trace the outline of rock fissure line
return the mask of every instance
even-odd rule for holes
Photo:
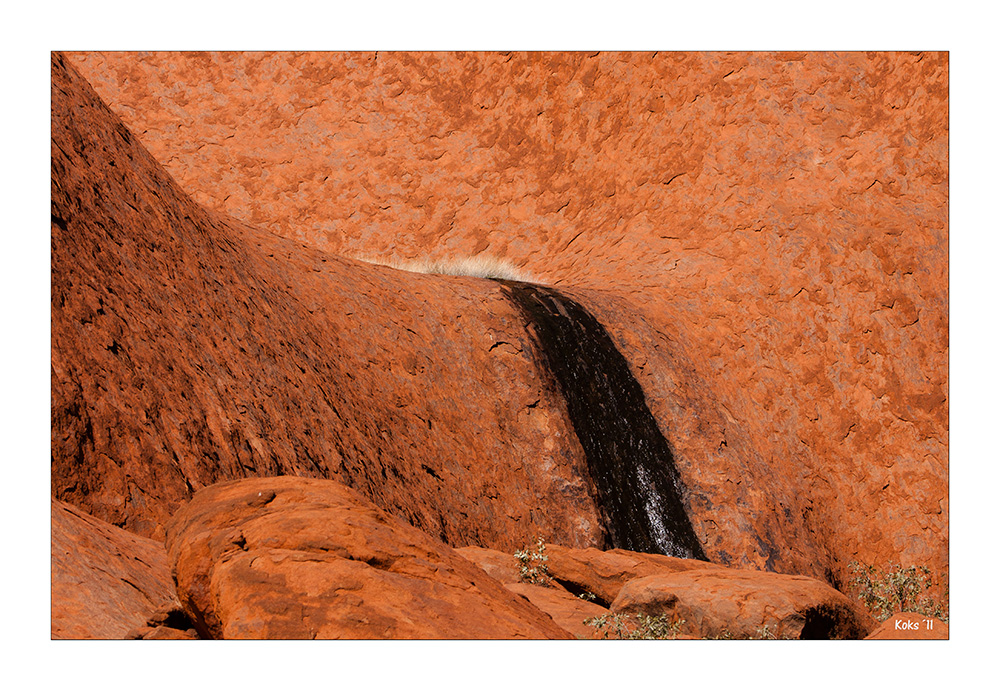
[[[571,421],[584,450],[610,547],[708,561],[681,501],[682,485],[668,444],[647,405],[644,392],[631,373],[629,366],[600,322],[582,306],[549,287],[503,280],[504,293],[517,306],[533,331],[533,336],[548,368],[556,380],[566,402]]]

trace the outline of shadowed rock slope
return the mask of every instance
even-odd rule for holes
[[[659,424],[675,421],[678,397],[706,398],[702,392],[660,369],[656,354],[677,362],[680,353],[717,402],[718,416],[695,437],[716,470],[694,479],[677,457],[693,501],[726,464],[714,459],[741,444],[740,463],[765,467],[764,481],[732,475],[722,485],[746,496],[717,495],[719,506],[739,501],[738,515],[758,514],[766,504],[798,545],[812,539],[832,577],[846,582],[848,561],[922,563],[941,573],[947,568],[948,290],[948,55],[944,53],[115,53],[70,54],[103,97],[198,202],[287,236],[335,252],[387,253],[402,259],[490,253],[505,256],[552,285],[600,289],[605,297],[574,294],[610,330],[646,391]],[[632,330],[639,308],[652,336],[640,345]],[[697,507],[692,522],[711,553],[713,523],[699,525]],[[751,538],[740,548],[762,564],[768,551]],[[629,310],[611,309],[611,299],[627,298]],[[778,492],[775,485],[790,486],[794,501]]]

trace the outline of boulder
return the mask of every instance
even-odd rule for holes
[[[53,499],[51,503],[51,635],[53,639],[122,639],[131,630],[141,625],[160,608],[178,606],[165,550],[162,543],[132,534],[86,514],[77,508]]]
[[[221,483],[202,490],[169,522],[167,543],[180,600],[203,638],[337,638],[390,639],[571,638],[570,634],[525,599],[515,595],[450,547],[377,508],[360,494],[334,481],[279,476]]]
[[[146,640],[171,639],[185,640],[189,639],[194,640],[199,638],[197,631],[193,627],[193,623],[177,602],[165,607],[161,607],[147,618],[145,625],[133,630],[126,635],[126,639],[135,640],[141,639]]]
[[[720,569],[716,570],[693,570],[630,580],[621,590],[610,608],[615,613],[640,613],[652,616],[666,615],[673,619],[683,619],[682,632],[688,635],[705,638],[790,638],[799,639],[864,638],[874,627],[874,623],[859,605],[826,584],[807,577],[741,570]]]
[[[473,546],[455,548],[456,552],[465,558],[474,563],[493,578],[504,585],[513,584],[521,582],[520,570],[516,559],[512,553],[506,553],[491,549]]]
[[[198,640],[199,637],[195,629],[182,630],[166,626],[151,626],[147,625],[135,629],[125,636],[127,640]]]
[[[659,575],[694,570],[719,569],[717,565],[703,561],[642,553],[619,549],[604,551],[591,548],[577,549],[560,545],[547,545],[548,569],[554,581],[576,595],[592,593],[598,603],[608,606],[615,600],[623,586],[629,581],[646,576]]]

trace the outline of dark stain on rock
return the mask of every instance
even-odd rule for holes
[[[611,547],[708,561],[682,504],[682,487],[670,448],[646,403],[645,395],[605,328],[585,308],[551,288],[512,281],[500,281],[508,298],[518,307],[531,328],[539,350],[565,398],[571,421],[586,455],[604,525]]]

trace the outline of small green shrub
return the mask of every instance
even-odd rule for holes
[[[545,542],[540,538],[536,538],[534,551],[527,547],[514,553],[514,557],[518,560],[520,580],[526,583],[547,586],[552,585],[547,563],[548,557],[545,553]]]
[[[890,564],[886,570],[852,561],[849,567],[853,575],[849,584],[860,600],[876,620],[883,621],[900,612],[911,612],[947,621],[946,608],[923,593],[931,586],[931,572],[926,566],[911,566],[904,568],[899,565]]]
[[[679,635],[681,626],[685,623],[685,619],[673,619],[667,615],[650,616],[641,613],[633,614],[610,613],[584,620],[585,624],[595,628],[603,639],[628,640],[673,640]]]

